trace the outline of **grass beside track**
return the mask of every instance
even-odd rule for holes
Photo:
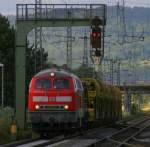
[[[16,138],[18,140],[22,140],[32,138],[37,138],[38,135],[34,133],[33,134],[31,129],[19,130],[18,131],[16,136],[15,137],[11,135],[11,131],[10,130],[12,122],[12,118],[14,114],[14,110],[12,108],[8,107],[7,107],[3,109],[0,108],[0,145],[2,144],[6,144],[11,142],[16,140],[14,139]]]
[[[0,109],[0,144],[6,143],[10,141],[10,127],[13,113],[13,109],[9,107],[7,107],[3,109]]]
[[[13,140],[12,137],[10,133],[10,129],[5,129],[1,131],[0,132],[0,145],[3,144],[7,144],[13,142],[24,140],[29,139],[34,139],[39,138],[39,135],[33,132],[32,131],[31,129],[21,130],[18,131],[16,138],[16,141],[13,137]]]

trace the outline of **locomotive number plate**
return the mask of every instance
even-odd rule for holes
[[[48,97],[46,96],[33,96],[33,102],[47,102],[48,101]]]
[[[55,102],[56,101],[56,97],[49,97],[49,101],[51,102]]]

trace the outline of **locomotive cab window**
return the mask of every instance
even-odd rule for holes
[[[59,89],[59,88],[62,89],[68,89],[69,87],[69,80],[67,79],[55,79],[54,82],[54,88]]]
[[[76,84],[78,89],[83,90],[83,88],[81,82],[78,80],[76,80]]]
[[[51,88],[51,81],[48,79],[37,79],[35,83],[35,88],[38,89],[42,88],[46,89]]]

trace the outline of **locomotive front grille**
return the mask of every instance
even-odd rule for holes
[[[40,110],[64,110],[64,105],[40,105],[39,111]]]

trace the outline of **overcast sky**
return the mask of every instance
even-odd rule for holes
[[[16,4],[19,3],[33,3],[36,1],[34,0],[0,0],[0,13],[5,14],[15,14]],[[94,1],[94,3],[96,3],[116,4],[117,1],[121,1],[121,0],[42,0],[43,3],[93,3],[93,2]],[[127,6],[132,6],[130,7],[139,6],[146,7],[150,7],[150,0],[125,0],[126,7]]]

